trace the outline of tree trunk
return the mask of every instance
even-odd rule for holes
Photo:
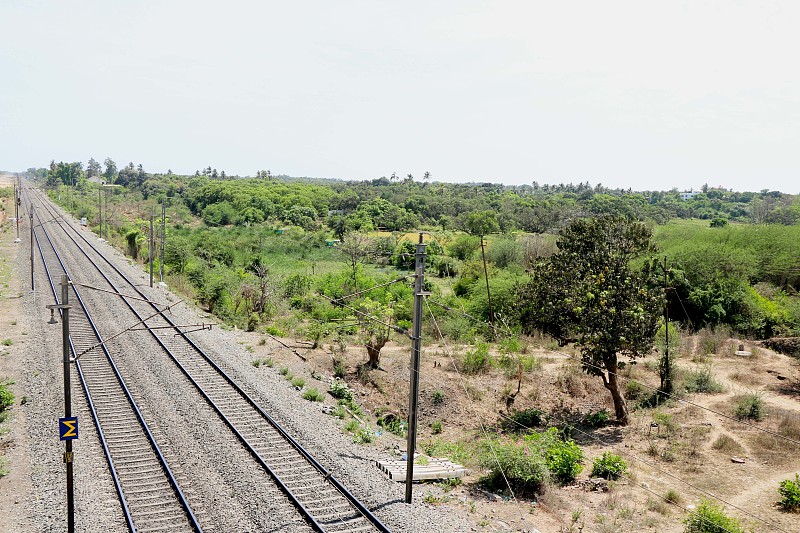
[[[380,357],[380,353],[382,349],[388,341],[388,337],[382,337],[377,339],[371,339],[365,345],[369,358],[367,366],[372,369],[376,369],[379,367]]]
[[[615,354],[613,357],[607,359],[606,366],[608,372],[607,376],[603,375],[604,386],[610,391],[614,404],[616,418],[619,424],[624,425],[629,425],[629,415],[627,405],[624,397],[619,388],[619,384],[617,378],[617,359]]]

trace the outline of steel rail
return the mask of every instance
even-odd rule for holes
[[[169,483],[175,492],[177,499],[194,531],[202,532],[202,529],[188,502],[140,411],[106,346],[101,344],[102,350],[123,392],[158,460],[165,472]],[[121,504],[126,523],[131,532],[136,532],[137,528],[134,523],[132,513],[125,496],[121,481],[100,421],[88,383],[84,375],[80,361],[75,361],[82,387],[86,395],[89,408],[108,463]],[[46,276],[56,303],[60,302],[54,285],[51,272],[35,227],[33,231],[34,237],[45,271]],[[72,290],[86,319],[98,340],[102,342],[102,337],[90,315],[82,298],[76,287],[72,285]],[[52,250],[63,272],[71,279],[62,259],[45,228],[40,225],[41,230]],[[70,335],[69,342],[73,356],[78,353]]]
[[[67,222],[66,226],[77,235],[126,283],[141,296],[140,300],[145,302],[158,312],[158,316],[174,328],[187,344],[226,381],[231,388],[254,409],[312,466],[372,524],[381,532],[389,532],[388,528],[361,502],[351,493],[293,437],[227,374],[223,369],[190,338],[183,332],[118,268],[84,236]],[[263,459],[254,447],[197,381],[166,345],[158,335],[151,331],[152,335],[187,378],[248,450],[254,458],[267,472],[287,495],[292,502],[318,531],[325,531],[311,513],[271,467]],[[116,292],[120,292],[118,287],[114,284],[59,220],[57,223],[99,273]],[[141,319],[140,315],[122,294],[122,299],[135,315]],[[52,209],[43,201],[43,206],[52,213]]]

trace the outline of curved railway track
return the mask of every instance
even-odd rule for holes
[[[72,355],[83,354],[75,366],[113,479],[128,528],[132,531],[145,532],[168,531],[203,531],[198,522],[118,369],[77,288],[70,284],[70,333],[69,342]],[[55,303],[60,303],[56,283],[64,273],[70,279],[68,270],[39,217],[35,219],[33,235]]]
[[[129,279],[69,222],[59,216],[45,200],[37,198],[39,205],[48,211],[56,224],[76,247],[77,253],[83,256],[104,279],[110,291],[134,296],[121,298],[136,319],[141,322],[187,379],[248,451],[254,460],[277,484],[307,521],[315,530],[335,532],[389,531],[380,521],[271,416],[227,373],[185,333]]]

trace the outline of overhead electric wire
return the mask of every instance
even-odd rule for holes
[[[510,494],[516,505],[521,518],[524,524],[524,516],[519,506],[520,504],[503,469],[493,445],[492,444],[482,418],[477,412],[475,412],[482,432],[492,453],[493,458],[508,489]],[[440,329],[437,321],[430,306],[425,298],[425,302],[439,337],[443,340],[445,346],[445,350],[451,363],[459,378],[460,383],[471,405],[473,405],[474,401],[470,393],[465,380],[459,371],[452,355],[452,351],[443,336]]]

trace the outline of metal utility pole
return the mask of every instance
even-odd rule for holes
[[[153,264],[154,242],[154,207],[151,210],[150,224],[149,247],[149,271],[150,275],[149,280],[149,284],[152,289],[153,285]]]
[[[485,245],[484,236],[482,235],[480,236],[481,242],[481,247],[483,263],[483,267],[485,276],[485,282],[486,286],[491,328],[491,334],[492,340],[494,340],[495,334],[495,327],[493,310],[490,290],[488,278],[488,272],[485,254]]]
[[[103,238],[103,231],[102,208],[102,202],[101,193],[102,189],[100,186],[98,189],[98,201],[99,221],[100,229],[99,234],[100,232],[100,238]]]
[[[426,255],[426,245],[423,241],[423,234],[420,232],[415,257],[415,278],[413,312],[411,368],[410,377],[409,410],[407,446],[407,469],[405,499],[406,504],[412,502],[412,491],[414,460],[417,431],[417,415],[419,395],[419,379],[423,298],[425,261]]]
[[[31,291],[35,290],[34,281],[34,210],[34,206],[31,202],[29,209],[30,229],[30,260],[31,282]]]
[[[166,212],[165,199],[162,203],[161,240],[160,255],[160,262],[159,266],[160,276],[160,282],[164,283],[164,259],[166,236]]]
[[[71,307],[68,302],[69,298],[69,279],[65,273],[61,277],[61,285],[62,291],[60,304],[48,305],[47,308],[51,310],[51,319],[49,323],[53,324],[57,323],[52,314],[57,309],[61,311],[62,323],[62,349],[63,361],[64,405],[65,417],[59,421],[61,440],[65,440],[66,447],[63,459],[66,466],[66,477],[68,524],[68,533],[74,533],[75,529],[73,473],[73,453],[72,440],[77,438],[77,419],[72,417],[71,410],[70,367],[69,322],[69,311]]]
[[[15,215],[16,227],[16,238],[15,242],[21,242],[19,235],[19,224],[20,226],[19,217],[20,193],[19,186],[15,183],[14,196]]]
[[[663,264],[664,276],[664,284],[665,302],[664,307],[665,329],[665,342],[664,365],[661,387],[662,391],[668,394],[672,392],[671,372],[669,356],[669,319],[667,294],[668,286],[668,277],[667,258],[665,255]]]

